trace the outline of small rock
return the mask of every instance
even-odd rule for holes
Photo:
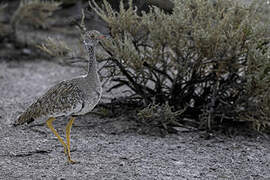
[[[31,55],[32,53],[32,51],[30,49],[24,48],[22,51],[23,54],[27,55]]]

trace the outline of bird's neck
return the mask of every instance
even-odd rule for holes
[[[95,53],[95,47],[91,46],[90,46],[88,47],[87,47],[89,59],[87,60],[89,60],[88,65],[88,70],[87,77],[92,78],[96,78],[97,74],[97,65]]]

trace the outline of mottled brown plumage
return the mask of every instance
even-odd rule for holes
[[[81,107],[78,106],[83,106],[84,102],[84,99],[86,99],[86,95],[76,84],[76,82],[68,81],[63,81],[61,82],[50,89],[42,96],[35,102],[30,106],[27,109],[18,119],[16,123],[17,125],[31,122],[35,119],[45,116],[59,116],[62,114],[68,116],[76,113],[76,111],[80,111]]]
[[[100,39],[104,37],[99,32],[95,31],[89,31],[83,33],[83,41],[86,48],[89,54],[88,74],[83,76],[78,77],[70,80],[63,81],[49,89],[48,91],[35,102],[27,108],[25,112],[18,118],[14,125],[20,125],[25,123],[29,123],[40,117],[48,117],[47,124],[52,131],[63,145],[65,149],[65,153],[67,154],[69,162],[73,163],[70,157],[70,141],[69,136],[71,127],[75,117],[72,117],[66,128],[66,132],[67,144],[65,143],[53,127],[52,123],[55,117],[64,116],[68,116],[81,115],[86,113],[92,110],[100,100],[102,91],[101,85],[99,77],[97,73],[97,65],[94,48],[98,43]]]

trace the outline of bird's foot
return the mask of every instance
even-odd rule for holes
[[[70,159],[72,158],[68,157],[68,163],[71,164],[75,164],[80,163],[78,161],[74,161]]]

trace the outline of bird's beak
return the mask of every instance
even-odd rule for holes
[[[98,38],[102,40],[103,39],[105,39],[105,36],[104,35],[100,35]]]
[[[104,40],[109,38],[109,36],[104,35],[100,35],[99,38],[100,40]]]

